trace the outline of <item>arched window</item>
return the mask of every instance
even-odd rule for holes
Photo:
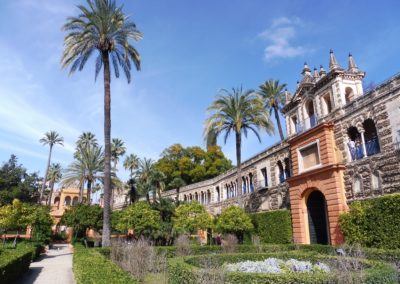
[[[72,197],[68,196],[65,198],[64,205],[69,206],[71,205],[71,198]]]
[[[186,193],[183,197],[183,200],[186,201],[187,201],[187,198]]]
[[[301,132],[299,128],[298,120],[296,115],[294,115],[290,118],[291,128],[293,132],[290,134],[293,134]]]
[[[246,185],[246,178],[244,177],[242,177],[242,193],[245,194],[246,194],[247,190]]]
[[[348,147],[352,161],[362,159],[364,156],[361,135],[357,129],[357,128],[353,126],[348,129],[347,133],[349,138]]]
[[[53,204],[58,207],[60,202],[60,198],[59,197],[55,197],[54,202]]]
[[[346,87],[345,90],[345,100],[346,104],[347,104],[353,100],[354,98],[354,93],[352,88],[350,87]]]
[[[78,204],[78,198],[76,195],[72,200],[72,205],[74,205]]]
[[[276,168],[277,172],[277,176],[278,184],[284,182],[285,179],[284,174],[284,169],[282,164],[280,160],[279,162],[278,160]]]
[[[211,193],[208,189],[206,199],[207,200],[207,204],[210,204],[211,202],[211,197],[212,199],[211,194]]]
[[[195,196],[195,201],[199,201],[199,197],[197,192],[195,192],[194,198]]]
[[[308,118],[307,124],[308,128],[314,127],[317,123],[317,118],[315,114],[314,108],[314,104],[312,100],[309,100],[305,105]]]
[[[362,190],[361,177],[358,175],[353,178],[353,194],[356,195],[360,194]]]
[[[285,158],[284,160],[285,166],[285,171],[284,169],[285,175],[285,179],[289,178],[291,176],[290,173],[290,163],[289,158]]]
[[[251,173],[249,173],[249,192],[254,192],[253,176],[253,174]]]
[[[216,187],[217,197],[217,202],[220,202],[221,200],[220,190],[219,186]]]
[[[380,146],[376,127],[374,122],[372,119],[368,119],[364,121],[363,125],[364,131],[365,129],[364,136],[366,152],[367,156],[370,156],[375,154],[380,153]]]
[[[322,105],[323,113],[324,115],[328,115],[332,110],[332,106],[330,94],[328,93],[329,94],[325,94],[322,98]]]

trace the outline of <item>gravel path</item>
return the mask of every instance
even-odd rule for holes
[[[31,263],[29,271],[16,283],[27,284],[73,284],[75,283],[72,270],[72,254],[71,250],[67,244],[57,244],[45,254],[44,254],[35,262]]]

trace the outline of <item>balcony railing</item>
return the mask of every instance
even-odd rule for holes
[[[371,140],[366,142],[366,148],[367,156],[370,156],[375,154],[380,153],[380,146],[377,137],[376,137],[372,139]]]
[[[318,118],[315,114],[313,115],[312,115],[308,118],[302,121],[298,122],[295,126],[296,134],[299,134],[311,128],[315,127],[318,123]]]

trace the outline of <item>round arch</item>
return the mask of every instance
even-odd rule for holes
[[[327,203],[325,197],[323,193],[317,189],[309,191],[305,197],[305,201],[307,210],[308,230],[310,244],[330,244],[329,229],[329,223],[328,218]]]

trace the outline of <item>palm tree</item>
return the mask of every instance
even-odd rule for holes
[[[136,154],[131,154],[125,158],[123,165],[125,169],[130,171],[130,178],[128,182],[129,187],[130,185],[129,195],[130,199],[130,203],[131,203],[135,202],[136,198],[136,181],[134,177],[134,170],[138,169],[139,165],[139,158]]]
[[[39,203],[42,200],[47,180],[48,173],[50,165],[52,152],[53,146],[58,144],[59,145],[63,146],[64,139],[55,131],[50,131],[45,133],[44,137],[43,137],[38,141],[44,145],[49,145],[49,153],[47,165],[41,189]]]
[[[84,132],[78,137],[78,141],[76,142],[77,146],[77,148],[86,148],[92,146],[98,147],[99,146],[97,140],[97,139],[93,133],[89,132]]]
[[[62,176],[62,169],[60,164],[58,163],[53,163],[50,167],[48,172],[47,179],[50,183],[50,192],[47,205],[51,205],[52,196],[54,191],[54,185],[61,180]]]
[[[119,158],[123,156],[124,155],[126,151],[126,146],[125,148],[124,143],[121,139],[117,138],[113,138],[112,140],[111,147],[111,160],[114,164],[114,170],[116,171],[117,164],[119,160]]]
[[[72,164],[67,168],[64,175],[63,184],[68,185],[78,183],[80,190],[79,202],[82,202],[83,190],[83,186],[86,181],[87,185],[87,201],[89,205],[91,201],[91,196],[92,186],[95,181],[104,179],[103,171],[104,169],[104,154],[101,147],[96,147],[93,146],[85,148],[86,149],[81,148],[79,153]]]
[[[279,85],[279,80],[274,80],[270,79],[263,84],[259,86],[259,90],[258,93],[263,97],[265,101],[265,108],[270,111],[270,115],[273,110],[274,114],[277,124],[281,140],[284,140],[284,137],[280,121],[279,114],[281,111],[285,101],[285,97],[284,90],[286,88],[286,84]]]
[[[241,172],[241,154],[242,132],[246,138],[249,131],[253,132],[261,143],[261,139],[258,132],[261,128],[270,134],[273,133],[274,129],[268,113],[264,108],[262,98],[258,94],[251,90],[242,91],[242,88],[233,88],[231,93],[224,89],[220,91],[216,98],[208,108],[210,115],[205,123],[205,128],[204,132],[206,141],[209,135],[214,135],[218,136],[224,132],[224,143],[233,131],[235,133],[237,166],[237,173],[238,193],[240,196],[242,187]]]
[[[103,67],[104,81],[104,143],[105,151],[104,174],[104,210],[102,243],[103,247],[110,246],[110,223],[111,173],[111,146],[110,142],[111,128],[111,110],[110,69],[110,60],[114,68],[114,74],[118,79],[121,67],[129,83],[131,79],[131,70],[133,65],[140,71],[140,56],[136,49],[132,46],[131,41],[138,41],[142,39],[142,35],[137,29],[135,24],[123,13],[122,8],[117,6],[114,0],[87,0],[88,8],[81,5],[78,6],[81,14],[77,17],[69,17],[66,24],[63,26],[63,30],[69,32],[64,41],[65,47],[61,61],[63,68],[70,67],[70,75],[77,70],[81,71],[92,54],[97,52],[97,57],[95,67],[95,79]]]

